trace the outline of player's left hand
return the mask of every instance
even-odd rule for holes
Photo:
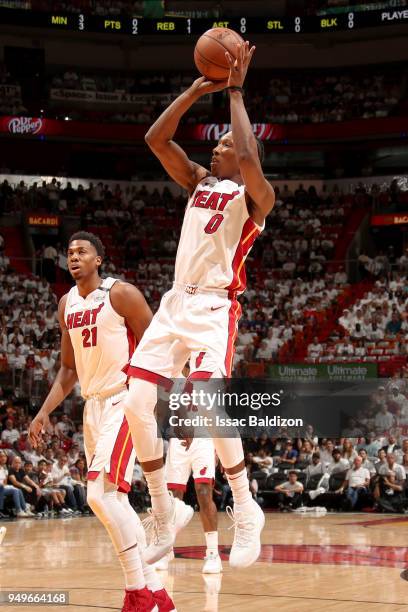
[[[191,86],[190,90],[195,96],[200,97],[212,93],[223,90],[227,85],[227,80],[221,81],[211,81],[203,76],[196,79]]]
[[[230,69],[230,73],[228,81],[228,87],[234,86],[238,87],[242,87],[247,73],[248,68],[255,50],[255,46],[250,47],[249,40],[244,43],[237,44],[237,56],[235,60],[227,51],[225,54],[229,64]]]

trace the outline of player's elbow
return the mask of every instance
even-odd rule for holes
[[[148,146],[152,151],[156,153],[160,151],[167,142],[163,140],[163,139],[160,135],[155,133],[155,132],[152,128],[146,133],[145,137],[145,141]]]
[[[154,145],[154,141],[155,139],[152,133],[152,131],[151,129],[146,133],[144,138],[147,145],[152,149]]]

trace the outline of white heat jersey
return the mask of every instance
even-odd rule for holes
[[[216,177],[210,176],[203,179],[197,186],[188,202],[184,218],[175,264],[175,283],[194,285],[207,289],[225,289],[242,293],[246,285],[245,260],[256,238],[263,229],[250,218],[245,199],[245,187],[227,179],[219,181]]]
[[[102,393],[107,396],[126,385],[127,376],[122,370],[126,365],[133,353],[135,346],[134,336],[127,327],[124,319],[113,309],[110,299],[110,291],[117,279],[109,277],[102,281],[101,285],[85,298],[81,297],[76,286],[69,291],[66,303],[64,317],[73,347],[77,373],[81,388],[81,393],[84,398]]]

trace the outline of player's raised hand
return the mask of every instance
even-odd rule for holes
[[[190,89],[193,93],[199,97],[207,94],[212,93],[223,90],[227,87],[227,80],[221,81],[211,81],[203,76],[196,79],[193,83]]]
[[[250,44],[247,40],[246,42],[237,44],[237,49],[236,60],[227,52],[225,54],[229,64],[230,72],[227,87],[242,87],[247,73],[248,68],[255,50],[255,46],[250,47]]]
[[[48,416],[44,414],[40,411],[33,420],[30,425],[29,430],[29,438],[30,442],[35,449],[42,440],[41,436],[45,429],[49,423]]]

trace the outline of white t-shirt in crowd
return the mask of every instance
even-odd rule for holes
[[[348,485],[351,487],[365,486],[366,482],[366,479],[370,480],[370,473],[368,469],[361,467],[357,469],[350,469],[347,474],[346,479],[348,481]]]
[[[286,491],[289,491],[289,497],[293,497],[295,493],[299,493],[303,492],[304,486],[303,488],[303,484],[297,481],[294,483],[289,482],[291,481],[285,481],[280,487]]]
[[[13,429],[9,430],[7,429],[2,432],[1,436],[1,440],[3,443],[11,445],[19,439],[20,435],[17,429]]]

